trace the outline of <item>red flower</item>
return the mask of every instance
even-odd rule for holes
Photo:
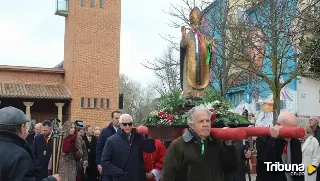
[[[213,113],[214,111],[214,109],[209,109],[209,111]]]
[[[211,116],[211,121],[212,121],[216,120],[216,116],[217,115],[213,114]]]
[[[164,118],[165,117],[165,113],[163,112],[159,112],[158,115],[159,118]]]
[[[167,119],[169,122],[173,122],[173,116],[169,115],[167,118]]]

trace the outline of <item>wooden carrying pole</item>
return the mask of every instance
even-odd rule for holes
[[[211,128],[211,135],[217,139],[222,140],[242,140],[246,138],[244,137],[251,136],[256,136],[265,135],[270,136],[270,127],[241,127],[237,128],[226,128],[228,129],[220,128]],[[281,127],[279,131],[279,137],[282,138],[303,138],[305,135],[305,129],[302,127],[294,127],[296,128],[288,127]],[[136,128],[136,132],[139,134],[148,134],[148,127],[144,126],[140,126]],[[185,130],[181,133],[183,134]]]

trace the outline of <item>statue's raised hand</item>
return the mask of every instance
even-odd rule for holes
[[[182,25],[181,30],[182,35],[185,35],[186,33],[186,29],[184,25],[183,27]]]

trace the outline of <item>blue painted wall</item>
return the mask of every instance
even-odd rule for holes
[[[217,50],[221,52],[223,47],[218,43],[221,41],[221,34],[219,30],[220,19],[219,12],[225,10],[225,1],[215,1],[207,8],[203,11],[202,32],[207,36],[213,37],[217,40],[218,44]],[[272,93],[265,81],[260,80],[253,83],[242,85],[231,88],[228,92],[227,97],[235,103],[235,97],[236,93],[243,92],[242,98],[246,103],[251,104],[253,100],[253,90],[258,88],[258,97],[263,100],[268,98]],[[255,27],[258,23],[260,26],[262,21],[266,24],[271,22],[267,19],[263,19],[263,16],[258,15],[261,13],[269,13],[269,6],[266,1],[265,3],[245,13],[253,22],[252,27]],[[284,71],[288,74],[283,75],[282,77],[284,81],[288,79],[295,67],[295,59],[291,56],[295,54],[294,46],[288,46],[286,50],[286,55],[291,58],[281,60],[288,63]],[[292,21],[292,16],[296,12],[296,8],[295,1],[283,0],[283,5],[287,5],[288,9],[287,10],[287,16],[285,16],[285,22],[286,26],[284,28],[285,32],[289,31],[290,25]],[[264,58],[262,72],[265,74],[269,74],[270,79],[274,78],[271,70],[270,61],[268,58]],[[288,89],[296,90],[296,79],[293,79],[287,86]],[[219,85],[216,78],[212,76],[212,84],[215,88],[219,90]],[[266,37],[271,37],[270,33],[267,29],[262,29]],[[267,42],[265,51],[268,56],[270,52],[270,47]],[[219,56],[215,56],[215,61],[221,63],[222,61]],[[281,41],[289,41],[291,40],[283,38]],[[283,8],[279,6],[279,10],[283,10]],[[239,106],[236,103],[235,106]]]

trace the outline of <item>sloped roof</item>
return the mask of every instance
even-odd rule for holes
[[[71,94],[70,92],[65,85],[61,84],[56,84],[34,83],[26,84],[18,83],[0,83],[0,98],[24,98],[45,99],[51,99],[70,100],[71,98]]]

